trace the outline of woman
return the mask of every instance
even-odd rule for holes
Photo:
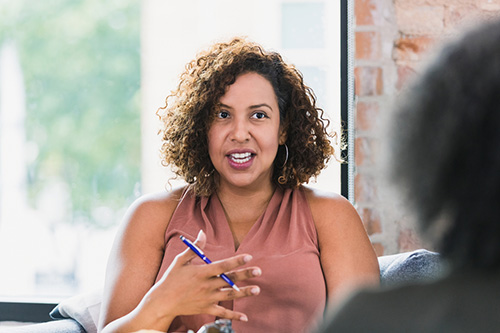
[[[316,107],[312,91],[305,85],[299,72],[284,62],[279,54],[267,52],[257,45],[242,39],[235,39],[229,43],[217,44],[188,64],[177,89],[167,99],[167,105],[159,112],[163,123],[163,163],[172,167],[189,185],[173,191],[141,198],[129,211],[117,238],[109,261],[101,320],[104,331],[116,332],[149,329],[173,332],[195,330],[218,317],[232,319],[235,332],[299,332],[307,330],[316,316],[324,311],[328,299],[336,300],[347,287],[378,282],[379,274],[377,260],[359,217],[354,208],[339,195],[318,192],[301,185],[319,173],[333,152],[322,116],[322,110]],[[194,241],[215,262],[207,266],[178,239],[181,234]],[[218,276],[225,274],[241,289],[237,292]]]

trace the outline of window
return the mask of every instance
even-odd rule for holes
[[[325,0],[258,0],[254,1],[206,0],[171,1],[157,0],[123,0],[117,1],[81,0],[12,1],[0,0],[0,270],[0,301],[25,300],[32,302],[47,300],[55,301],[102,286],[107,258],[118,224],[130,203],[141,194],[164,189],[171,174],[159,163],[156,109],[164,104],[165,97],[175,86],[185,64],[200,50],[219,40],[227,40],[234,35],[244,35],[270,49],[277,50],[304,74],[305,81],[316,93],[319,106],[326,111],[333,130],[340,130],[340,4]],[[340,166],[335,160],[312,186],[340,192]]]
[[[140,192],[140,109],[139,98],[140,76],[140,3],[136,0],[111,1],[103,5],[101,1],[52,0],[43,2],[21,0],[0,2],[0,253],[0,297],[61,298],[99,286],[103,276],[107,253],[113,239],[116,225],[128,205]]]
[[[333,1],[305,0],[298,1],[288,0],[228,1],[230,0],[192,1],[145,1],[143,6],[142,39],[142,100],[143,154],[148,162],[143,164],[142,186],[145,191],[161,190],[170,176],[157,162],[159,139],[156,135],[158,125],[154,114],[159,106],[163,105],[168,92],[176,87],[178,77],[187,62],[193,58],[200,49],[206,48],[216,41],[226,41],[235,36],[246,36],[268,49],[280,52],[285,59],[297,66],[304,76],[306,84],[312,87],[317,96],[319,106],[324,109],[331,121],[331,130],[340,130],[340,4]],[[318,182],[311,185],[340,193],[340,164],[332,158],[329,166],[318,178]]]

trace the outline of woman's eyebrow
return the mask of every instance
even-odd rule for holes
[[[233,109],[231,106],[223,104],[224,103],[219,103],[219,107],[220,107],[228,109]]]
[[[265,103],[260,104],[254,105],[253,105],[249,107],[251,109],[255,109],[263,107],[267,107],[268,108],[272,111],[273,110],[272,107]]]
[[[273,111],[273,108],[269,105],[266,103],[260,103],[262,104],[258,104],[249,106],[249,109],[257,109],[262,107],[266,107]],[[228,109],[232,109],[234,108],[230,106],[222,103],[219,103],[219,107]]]

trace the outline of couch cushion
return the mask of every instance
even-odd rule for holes
[[[381,286],[392,286],[410,282],[427,281],[439,277],[443,272],[443,266],[439,254],[423,249],[415,251],[383,256],[378,258],[380,268]],[[102,294],[102,290],[95,291],[75,296],[61,302],[50,314],[52,318],[56,319],[71,318],[75,320],[89,333],[97,332],[97,326]]]
[[[391,255],[382,256],[378,258],[380,268],[381,284],[383,286],[392,286],[406,283],[423,282],[437,278],[443,274],[445,266],[438,253],[422,249],[419,250]]]

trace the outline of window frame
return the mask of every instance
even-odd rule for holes
[[[341,36],[341,64],[341,82],[340,86],[341,92],[341,119],[344,129],[344,134],[348,147],[347,155],[343,157],[345,161],[341,166],[341,194],[353,203],[353,164],[348,162],[353,160],[353,145],[351,141],[353,137],[352,133],[354,124],[352,111],[353,105],[353,98],[352,57],[352,43],[351,32],[349,28],[352,21],[353,7],[352,0],[340,0],[341,12],[340,28]],[[10,299],[5,301],[0,298],[0,321],[8,321],[31,322],[35,323],[44,322],[51,320],[49,313],[58,304],[53,302],[45,302],[34,300],[27,300],[19,301]]]
[[[49,313],[57,306],[57,303],[50,302],[28,301],[12,301],[14,300],[5,301],[0,299],[0,321],[34,322],[33,323],[45,322],[51,320]]]
[[[341,57],[340,55],[341,63],[341,82],[340,87],[341,91],[340,95],[341,101],[341,121],[343,126],[345,141],[347,144],[347,154],[344,156],[345,162],[341,164],[341,194],[345,197],[352,203],[354,203],[354,141],[353,143],[354,133],[354,123],[353,110],[354,96],[353,59],[353,47],[352,26],[353,4],[352,0],[340,0],[341,11],[340,9],[341,17],[340,27],[341,39]],[[353,163],[349,163],[351,160]]]

